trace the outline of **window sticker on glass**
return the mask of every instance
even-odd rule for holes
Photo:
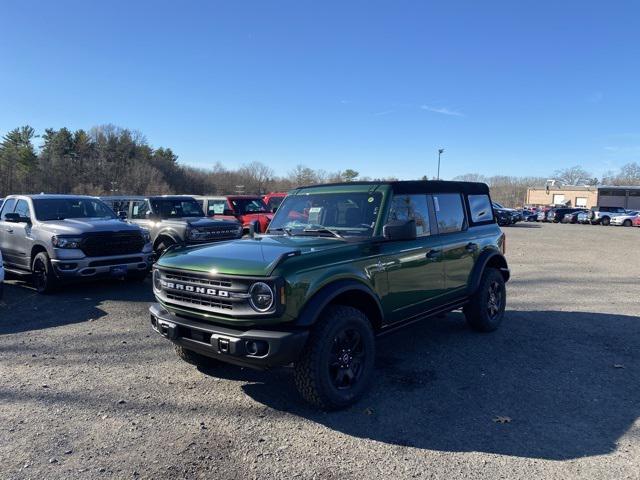
[[[309,223],[314,224],[319,224],[322,211],[322,207],[312,207],[310,208],[309,209]]]
[[[438,198],[439,197],[435,196],[433,198],[435,211],[438,212],[440,211],[440,208]]]

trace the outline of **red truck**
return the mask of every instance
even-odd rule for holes
[[[265,232],[273,217],[273,213],[269,209],[260,195],[231,195],[227,196],[200,196],[196,198],[201,204],[206,215],[212,217],[227,219],[234,218],[241,222],[246,232],[249,228],[252,223],[257,222],[257,232]]]

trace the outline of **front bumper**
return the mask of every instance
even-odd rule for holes
[[[122,255],[103,257],[84,257],[82,258],[50,259],[58,278],[65,279],[90,278],[105,276],[116,276],[123,274],[137,273],[150,270],[154,260],[153,253],[142,252],[137,254]]]
[[[243,330],[230,328],[190,319],[172,314],[159,304],[155,303],[149,307],[151,325],[154,331],[176,344],[205,356],[229,363],[259,369],[287,365],[297,360],[305,344],[309,334],[309,330],[267,330],[255,329]]]

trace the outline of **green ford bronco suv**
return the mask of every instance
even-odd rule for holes
[[[197,365],[219,361],[250,367],[264,368],[294,364],[294,379],[302,398],[322,409],[337,409],[354,403],[371,383],[374,369],[375,337],[411,323],[461,308],[471,328],[484,332],[495,330],[502,321],[506,300],[505,282],[510,278],[504,254],[505,238],[495,221],[488,186],[480,183],[437,181],[400,181],[396,182],[361,182],[303,187],[290,192],[278,210],[266,234],[204,246],[172,248],[159,259],[153,270],[153,289],[158,302],[150,307],[152,329],[173,342],[180,358]]]

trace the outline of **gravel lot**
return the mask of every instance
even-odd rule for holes
[[[0,304],[0,478],[340,478],[640,478],[640,323],[638,303],[640,296],[640,229],[573,225],[521,224],[505,229],[512,280],[508,285],[508,312],[501,330],[492,334],[476,334],[466,328],[460,312],[407,329],[378,342],[378,375],[372,391],[356,406],[338,413],[317,413],[299,401],[288,369],[260,373],[228,366],[204,372],[178,360],[170,344],[149,330],[146,308],[152,299],[150,283],[105,282],[73,286],[52,297],[39,296],[21,281],[8,281],[4,304]]]

